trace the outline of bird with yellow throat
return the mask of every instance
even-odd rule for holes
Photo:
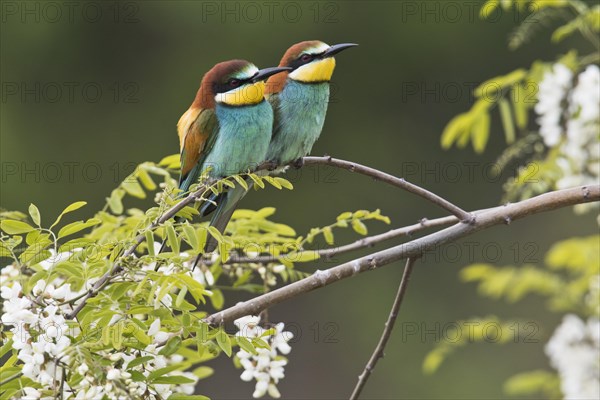
[[[200,87],[192,104],[179,120],[177,127],[180,143],[181,172],[179,182],[179,189],[185,194],[204,172],[209,178],[218,179],[252,170],[265,160],[272,133],[273,119],[273,109],[264,99],[265,80],[274,75],[292,69],[288,67],[273,67],[260,70],[253,64],[244,60],[232,60],[217,64],[204,75]],[[237,187],[221,195],[210,224],[223,233],[232,213],[231,209],[246,192],[242,187]],[[205,215],[214,208],[209,202],[200,208],[201,215]]]
[[[353,43],[346,43],[330,46],[321,41],[311,40],[295,44],[286,51],[281,60],[279,66],[291,68],[291,70],[271,77],[267,82],[266,95],[274,110],[275,120],[273,128],[273,135],[269,147],[266,160],[278,166],[284,166],[309,154],[314,144],[321,134],[329,102],[330,82],[336,63],[334,56],[346,49],[357,46]]]

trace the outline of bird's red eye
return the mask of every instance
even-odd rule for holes
[[[301,56],[301,61],[306,62],[310,61],[311,60],[311,56],[309,54],[305,54]]]
[[[240,82],[238,79],[231,79],[229,82],[230,86],[235,87],[239,86]]]

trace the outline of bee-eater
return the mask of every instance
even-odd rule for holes
[[[309,154],[314,144],[321,134],[329,101],[329,85],[336,63],[333,56],[346,49],[358,45],[351,43],[347,43],[330,46],[320,41],[315,40],[301,42],[293,45],[286,51],[281,60],[279,66],[292,68],[292,70],[270,77],[267,82],[266,95],[273,108],[275,116],[272,139],[267,154],[267,161],[280,166],[288,164]]]
[[[197,182],[202,173],[207,172],[208,177],[217,179],[251,170],[264,161],[272,134],[273,118],[272,108],[264,97],[266,79],[272,75],[291,69],[287,67],[274,67],[260,70],[251,63],[243,60],[232,60],[217,64],[205,74],[193,103],[180,119],[177,126],[180,143],[181,172],[179,186],[182,192],[188,191],[191,185]],[[242,187],[238,186],[220,196],[215,212],[211,220],[211,225],[223,232],[237,203],[246,192]],[[206,215],[211,207],[212,203],[206,203],[201,209],[201,215]],[[207,245],[207,251],[213,251],[216,244]]]

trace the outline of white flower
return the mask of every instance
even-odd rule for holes
[[[22,389],[23,394],[24,392],[24,397],[22,397],[22,399],[27,400],[37,399],[41,398],[41,392],[37,389],[29,387],[26,387]]]
[[[279,398],[280,394],[276,385],[284,376],[284,367],[287,363],[287,360],[278,355],[278,351],[283,354],[287,354],[292,350],[287,342],[293,337],[292,333],[284,331],[284,323],[278,323],[274,328],[274,334],[263,336],[266,330],[258,325],[260,321],[260,316],[246,316],[233,321],[239,330],[235,335],[251,338],[261,337],[270,344],[270,349],[260,348],[256,348],[256,354],[252,354],[244,350],[239,350],[236,355],[244,369],[240,377],[244,381],[257,380],[253,394],[254,399],[264,396],[267,392],[272,398]]]
[[[106,378],[108,380],[117,380],[121,378],[121,371],[115,368],[111,368],[107,371]]]
[[[212,273],[208,268],[202,267],[197,267],[193,269],[192,273],[192,277],[203,285],[206,286],[210,286],[214,285],[215,281],[214,277]]]
[[[598,356],[600,349],[600,320],[591,317],[586,323],[576,315],[570,314],[564,317],[562,323],[557,328],[545,348],[547,354],[553,367],[558,371],[561,382],[561,389],[565,399],[593,399],[600,398],[600,360]]]
[[[46,282],[44,279],[40,279],[40,280],[36,282],[35,286],[33,287],[32,292],[34,295],[38,296],[42,293],[43,293],[46,287]]]
[[[50,269],[60,262],[68,260],[73,253],[74,252],[67,252],[55,253],[54,249],[50,249],[51,256],[45,260],[40,262],[39,264],[45,271]],[[72,250],[74,251],[81,250],[81,248],[77,248]]]
[[[554,65],[550,71],[545,74],[539,86],[538,99],[535,110],[539,116],[537,121],[540,125],[540,134],[548,147],[558,147],[558,154],[557,163],[562,175],[556,182],[557,189],[597,183],[600,176],[600,70],[597,65],[590,65],[573,80],[573,74],[567,67],[559,63]],[[587,209],[593,205],[580,205],[577,210]]]
[[[158,318],[154,321],[153,321],[148,330],[148,334],[149,336],[153,336],[159,331],[161,326],[161,322],[159,318]]]
[[[158,331],[154,336],[154,342],[157,343],[163,343],[167,341],[170,337],[169,333],[161,331]]]
[[[276,334],[273,338],[272,343],[272,347],[276,348],[279,352],[283,354],[287,354],[291,351],[291,347],[287,342],[293,338],[293,334],[287,331],[283,331],[284,327],[284,323],[278,323],[275,328],[276,330]]]
[[[562,103],[566,96],[568,90],[571,86],[572,74],[571,70],[563,64],[558,63],[553,66],[552,70],[547,72],[542,80],[539,84],[538,99],[535,110],[540,117],[537,120],[540,125],[540,132],[547,146],[555,146],[559,143],[562,130],[560,126],[560,121],[562,113]]]
[[[82,363],[77,369],[77,373],[83,376],[89,371],[89,368],[87,364],[86,363]]]
[[[14,298],[19,298],[22,291],[22,287],[21,287],[20,283],[16,282],[11,286],[2,286],[0,289],[0,296],[4,299],[6,300],[10,300]]]
[[[255,398],[259,398],[263,396],[267,393],[268,388],[270,379],[269,375],[266,373],[259,373],[255,375],[257,382],[255,386],[255,390],[252,396]]]
[[[280,264],[272,267],[273,272],[278,274],[286,270],[286,266],[282,264]]]
[[[245,316],[234,321],[234,325],[238,328],[239,332],[236,333],[236,336],[241,336],[249,338],[259,337],[265,330],[259,326],[260,318],[259,316]]]

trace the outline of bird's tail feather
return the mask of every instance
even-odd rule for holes
[[[216,209],[210,223],[210,226],[214,226],[219,232],[223,233],[230,220],[233,213],[236,209],[238,204],[247,192],[242,186],[237,186],[224,193],[220,194],[220,199],[218,199]],[[209,235],[205,247],[204,252],[209,253],[215,250],[217,246],[217,241],[213,237]]]

